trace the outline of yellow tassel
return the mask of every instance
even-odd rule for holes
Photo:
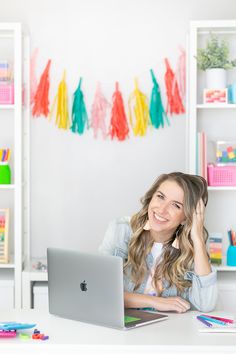
[[[130,94],[129,103],[129,115],[130,123],[132,127],[134,135],[144,136],[146,134],[147,128],[150,123],[150,118],[149,114],[148,101],[147,96],[140,91],[138,87],[138,84],[137,79],[134,80],[135,84],[135,88],[131,95]],[[136,122],[134,124],[133,119],[133,114],[135,117]],[[131,112],[134,111],[133,113]]]
[[[70,128],[71,124],[68,111],[68,94],[66,82],[65,80],[66,72],[64,71],[62,80],[59,84],[57,94],[54,99],[50,113],[49,117],[52,118],[53,112],[57,101],[57,103],[56,122],[55,122],[58,127],[58,128],[66,130]]]

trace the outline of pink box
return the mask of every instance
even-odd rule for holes
[[[0,104],[14,104],[14,84],[12,83],[0,83]]]
[[[211,186],[236,186],[236,166],[216,166],[212,164],[208,165],[208,185]]]
[[[203,94],[203,100],[204,104],[209,103],[227,103],[228,101],[228,90],[227,88],[225,89],[204,89]]]

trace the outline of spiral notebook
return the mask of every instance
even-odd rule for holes
[[[236,326],[222,326],[220,327],[210,327],[198,328],[199,332],[204,333],[236,333]]]

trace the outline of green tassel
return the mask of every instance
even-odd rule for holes
[[[151,96],[151,100],[149,110],[150,115],[152,124],[155,128],[164,127],[164,122],[166,119],[166,123],[170,126],[170,123],[165,111],[163,107],[162,101],[161,99],[160,88],[155,77],[152,68],[150,71],[153,83],[153,86]]]
[[[82,78],[80,78],[79,84],[75,92],[74,93],[74,97],[72,109],[72,124],[71,128],[72,132],[77,133],[81,136],[84,132],[85,128],[86,125],[88,130],[89,126],[88,121],[88,117],[84,101],[83,93],[81,89]]]

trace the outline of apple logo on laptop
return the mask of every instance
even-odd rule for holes
[[[80,282],[80,287],[82,291],[87,291],[87,282],[86,284],[85,279],[81,284]]]

